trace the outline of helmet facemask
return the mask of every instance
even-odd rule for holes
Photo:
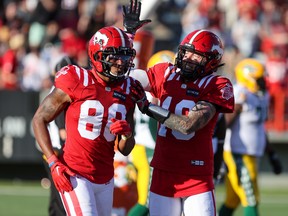
[[[208,57],[199,52],[196,51],[193,45],[189,44],[184,44],[186,45],[180,45],[178,51],[176,62],[177,67],[180,69],[180,74],[184,79],[189,81],[193,81],[200,77],[207,75],[206,66],[209,61]],[[190,52],[197,56],[198,61],[192,60],[183,60],[184,56],[185,56],[186,52]]]
[[[113,47],[107,47],[103,50],[98,51],[94,54],[94,58],[96,62],[97,61],[101,62],[103,71],[102,72],[104,76],[109,77],[111,82],[120,81],[124,79],[126,74],[130,72],[131,68],[135,66],[134,65],[133,60],[137,52],[133,49],[125,47],[121,47],[117,48]],[[119,70],[114,74],[111,70],[112,66],[113,67],[120,69],[120,72]],[[118,60],[121,60],[121,64],[117,63]]]
[[[266,82],[264,77],[262,77],[257,79],[256,78],[256,82],[259,89],[259,91],[264,92],[266,92]]]

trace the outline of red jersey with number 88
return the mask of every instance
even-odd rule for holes
[[[115,84],[107,85],[100,77],[93,75],[92,71],[88,70],[72,65],[63,68],[55,75],[55,86],[69,95],[72,101],[66,112],[66,123],[67,139],[64,146],[64,151],[63,160],[73,171],[93,182],[100,184],[108,182],[114,175],[113,161],[114,155],[114,146],[115,136],[109,132],[109,128],[111,124],[111,118],[122,119],[126,119],[126,113],[133,112],[135,108],[135,104],[131,98],[130,93],[130,84],[134,79],[129,77]]]

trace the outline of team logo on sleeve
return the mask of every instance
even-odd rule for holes
[[[228,100],[233,97],[233,88],[231,84],[226,84],[226,86],[220,90],[222,94],[222,97],[227,100]]]

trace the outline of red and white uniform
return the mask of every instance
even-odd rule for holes
[[[151,191],[164,196],[173,197],[182,197],[210,191],[214,188],[212,180],[213,170],[213,159],[212,136],[218,115],[217,113],[205,127],[197,131],[187,135],[181,133],[170,129],[161,124],[159,125],[155,150],[151,165],[154,169]],[[160,99],[160,105],[164,108],[178,115],[185,115],[193,108],[198,101],[206,101],[214,104],[217,108],[217,112],[233,112],[234,104],[233,88],[231,83],[226,77],[218,76],[212,74],[192,82],[185,83],[181,81],[180,75],[172,64],[166,63],[160,63],[149,69],[147,73],[151,89],[150,90],[153,96]]]
[[[122,119],[126,119],[126,113],[135,108],[135,104],[131,98],[130,93],[130,85],[132,78],[127,78],[115,85],[109,85],[97,76],[94,76],[91,71],[75,66],[67,66],[57,73],[55,79],[55,86],[69,95],[72,101],[66,112],[66,122],[67,138],[64,149],[63,162],[72,170],[81,176],[87,179],[93,183],[102,184],[107,182],[113,178],[114,174],[113,164],[114,150],[114,144],[115,136],[109,132],[109,128],[111,124],[111,118]]]

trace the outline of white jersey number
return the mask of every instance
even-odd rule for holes
[[[104,111],[104,107],[101,103],[100,101],[94,100],[86,100],[81,106],[80,111],[80,115],[78,125],[78,130],[81,136],[81,137],[86,138],[92,140],[96,139],[102,133],[105,138],[108,142],[112,141],[116,138],[115,137],[114,135],[110,133],[109,128],[111,124],[112,123],[110,119],[115,117],[117,116],[121,116],[123,120],[124,119],[126,115],[127,111],[125,106],[120,104],[112,104],[108,109],[108,114],[109,112],[107,123],[104,128],[104,131],[102,132],[103,117]],[[91,115],[88,114],[91,112],[95,112],[95,114]]]
[[[191,108],[195,106],[195,101],[183,100],[176,104],[175,110],[175,114],[178,115],[183,115],[183,111],[186,110],[190,111]],[[172,130],[172,133],[175,138],[179,140],[188,140],[192,138],[195,134],[195,132],[194,132],[190,134],[186,135],[174,130]],[[161,124],[159,129],[158,134],[159,136],[166,137],[167,131],[167,127],[164,126],[166,125]],[[163,108],[169,110],[169,108],[171,104],[172,97],[168,97],[163,101],[162,106]]]

